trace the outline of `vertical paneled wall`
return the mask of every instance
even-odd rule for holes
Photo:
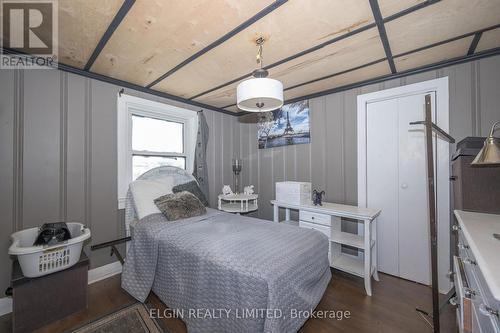
[[[11,263],[7,253],[10,242],[10,234],[15,231],[53,221],[82,221],[91,227],[93,244],[123,236],[123,212],[117,209],[117,95],[121,87],[55,70],[0,70],[0,207],[2,214],[0,226],[0,289],[2,293],[9,284]],[[231,180],[231,158],[238,155],[240,135],[236,117],[210,111],[204,111],[210,130],[208,150],[210,179],[211,203],[216,204],[216,196],[223,184]],[[108,249],[91,253],[87,246],[87,253],[91,254],[91,267],[98,267],[116,259],[110,257]],[[125,93],[148,99],[196,110],[192,107],[151,95],[126,90]]]
[[[10,234],[15,231],[49,221],[66,220],[83,221],[92,228],[92,243],[98,243],[123,235],[123,213],[117,209],[116,181],[116,96],[121,87],[54,70],[0,70],[0,205],[2,215],[0,227],[0,291],[9,285],[10,261],[7,255]],[[255,184],[260,197],[260,208],[256,216],[272,219],[272,208],[268,201],[274,198],[274,182],[284,180],[312,181],[314,187],[326,189],[326,200],[357,204],[357,186],[356,97],[360,94],[446,76],[450,78],[450,133],[459,140],[470,135],[486,135],[493,121],[500,119],[500,56],[477,61],[355,89],[310,100],[312,143],[308,144],[257,150],[257,128],[252,117],[234,117],[210,111],[204,111],[210,130],[208,150],[210,201],[214,207],[223,184],[232,184],[231,158],[239,156],[243,158],[242,184]],[[96,267],[110,262],[109,252],[104,250],[91,254],[92,266]],[[148,94],[125,91],[136,96],[180,106],[184,105]],[[346,222],[343,227],[348,230],[352,227]]]
[[[206,118],[210,131],[210,139],[207,148],[207,160],[209,167],[209,183],[210,203],[211,207],[217,208],[217,197],[222,191],[223,184],[232,184],[233,179],[232,164],[232,158],[239,157],[240,139],[240,135],[237,117],[225,115],[221,113],[213,112],[206,112]]]
[[[351,204],[357,204],[357,95],[382,90],[432,79],[448,76],[450,93],[450,132],[458,141],[467,136],[486,136],[493,122],[500,119],[500,56],[480,60],[371,85],[321,97],[310,100],[311,144],[299,145],[257,150],[257,128],[253,115],[240,117],[240,150],[245,163],[242,173],[243,184],[254,184],[260,196],[260,208],[257,215],[262,218],[272,219],[272,207],[268,202],[274,198],[274,182],[284,180],[311,181],[314,188],[326,189],[326,200],[336,202]],[[353,227],[344,221],[344,229],[349,230]]]

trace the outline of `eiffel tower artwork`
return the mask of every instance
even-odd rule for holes
[[[286,127],[284,131],[283,136],[290,136],[294,134],[294,131],[291,125],[289,118],[289,111],[287,111],[287,120]]]
[[[310,143],[309,108],[309,104],[308,100],[304,100],[284,105],[279,109],[274,111],[262,114],[258,124],[258,148],[263,149],[291,145]]]

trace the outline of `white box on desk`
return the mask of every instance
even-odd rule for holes
[[[311,204],[311,197],[312,187],[310,182],[304,182],[286,181],[284,182],[276,182],[276,200],[278,201],[296,205],[300,205]]]

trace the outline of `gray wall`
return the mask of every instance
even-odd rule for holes
[[[7,254],[10,233],[48,221],[67,220],[82,221],[91,227],[93,244],[123,236],[123,212],[117,209],[116,178],[116,96],[121,87],[54,70],[0,70],[0,209],[2,216],[0,225],[0,293],[9,285],[10,260]],[[231,159],[239,154],[245,160],[241,178],[244,184],[254,184],[260,196],[260,208],[256,216],[272,219],[272,208],[269,202],[274,196],[274,182],[282,180],[311,181],[315,187],[324,188],[327,193],[326,200],[353,204],[357,202],[356,137],[356,95],[445,76],[450,77],[450,118],[451,134],[458,139],[471,135],[486,135],[492,122],[500,118],[500,56],[474,62],[351,90],[310,100],[312,144],[308,144],[260,150],[257,149],[256,126],[248,117],[238,118],[210,111],[205,111],[211,134],[208,149],[210,197],[211,205],[216,206],[216,197],[223,184],[232,184]],[[107,250],[102,250],[91,254],[92,268],[112,261]],[[155,96],[126,90],[126,93],[174,105],[182,105]],[[344,228],[348,230],[352,227],[345,222]]]
[[[114,239],[123,235],[123,211],[117,210],[117,138],[117,94],[121,87],[55,70],[0,70],[0,210],[2,214],[0,225],[0,289],[1,295],[9,284],[11,262],[7,254],[10,243],[9,237],[12,232],[51,221],[82,221],[91,227],[93,244]],[[240,135],[236,117],[210,111],[205,111],[210,130],[210,139],[208,147],[211,199],[212,204],[216,203],[215,195],[231,178],[231,159],[238,154]],[[110,257],[108,249],[91,253],[91,266],[96,267],[109,263],[115,259]],[[151,95],[129,91],[124,93],[179,106],[183,105]]]
[[[311,144],[289,146],[269,149],[257,149],[257,129],[252,116],[240,117],[240,150],[245,163],[242,173],[242,183],[247,184],[254,184],[259,195],[259,217],[272,220],[272,206],[268,203],[274,196],[274,183],[283,180],[310,181],[314,187],[326,190],[326,200],[340,203],[357,204],[357,95],[447,76],[449,77],[450,100],[450,132],[458,141],[467,136],[486,136],[493,122],[500,119],[500,55],[438,70],[350,90],[317,98],[310,100]],[[344,230],[353,230],[351,225],[344,223]]]

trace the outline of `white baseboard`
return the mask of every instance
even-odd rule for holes
[[[91,284],[110,277],[121,273],[122,271],[122,267],[121,262],[117,261],[112,263],[92,269],[88,271],[88,284]]]
[[[2,316],[11,312],[12,312],[12,298],[8,297],[2,297],[4,298],[0,298],[0,316]]]
[[[122,269],[122,265],[118,261],[103,266],[92,269],[88,271],[88,285],[102,280],[121,273]],[[12,312],[12,297],[4,297],[0,299],[0,316],[2,316]]]

